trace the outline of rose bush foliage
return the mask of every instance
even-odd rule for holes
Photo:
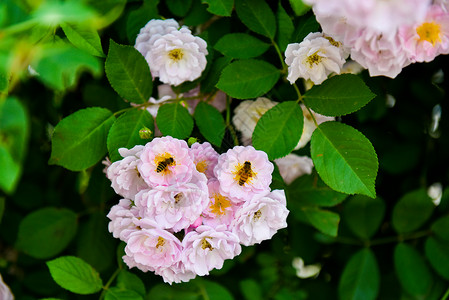
[[[449,40],[449,8],[446,0],[380,1],[265,0],[66,1],[5,1],[0,4],[0,298],[33,299],[357,299],[447,299],[449,292],[449,233],[447,83]]]

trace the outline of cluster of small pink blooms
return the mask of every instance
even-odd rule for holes
[[[380,1],[374,0],[358,1],[348,0],[304,0],[308,4],[313,5],[313,10],[324,33],[341,42],[346,48],[350,49],[351,58],[368,70],[371,76],[386,76],[394,78],[407,66],[412,63],[432,61],[437,55],[449,53],[449,14],[447,1],[413,0]]]
[[[207,45],[203,39],[192,35],[191,31],[185,26],[179,28],[179,24],[173,19],[165,20],[150,20],[141,30],[136,39],[135,48],[144,56],[148,63],[153,77],[159,77],[160,81],[172,85],[178,85],[186,81],[192,81],[200,77],[206,65]]]
[[[291,84],[295,83],[298,78],[309,79],[315,84],[321,84],[332,73],[339,74],[348,55],[347,51],[340,42],[336,41],[332,38],[324,35],[321,33],[311,33],[304,38],[304,40],[300,43],[289,44],[285,52],[285,62],[288,67],[288,74],[287,78]]]
[[[278,230],[287,226],[286,219],[289,212],[286,207],[286,199],[284,190],[270,190],[271,174],[274,168],[265,152],[258,151],[251,147],[236,146],[220,156],[209,143],[194,143],[190,148],[185,141],[167,137],[155,138],[144,146],[136,146],[131,149],[120,148],[119,152],[123,159],[108,166],[107,175],[115,192],[124,198],[114,205],[107,216],[110,220],[109,229],[113,236],[126,242],[124,261],[130,268],[135,267],[145,272],[150,271],[163,277],[164,281],[170,283],[187,281],[197,276],[207,275],[213,269],[221,269],[225,259],[231,259],[241,253],[241,245],[252,245],[271,238]]]

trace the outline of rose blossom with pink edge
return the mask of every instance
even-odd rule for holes
[[[186,142],[182,140],[175,139],[169,136],[157,138],[146,144],[141,154],[140,160],[137,167],[143,179],[146,183],[152,187],[160,185],[166,186],[170,185],[187,183],[191,179],[195,166],[190,155],[190,150]]]
[[[398,34],[391,38],[386,37],[373,31],[364,30],[351,48],[351,58],[368,70],[371,76],[386,76],[391,78],[395,78],[400,73],[404,67],[408,66],[411,62],[408,57],[407,53],[402,46],[398,36]]]
[[[449,12],[445,10],[439,5],[432,5],[428,10],[426,17],[423,22],[415,24],[412,26],[404,26],[399,29],[399,37],[405,49],[408,53],[410,58],[413,62],[430,62],[437,56],[441,54],[449,54]]]
[[[118,150],[123,159],[112,163],[107,169],[107,176],[111,181],[111,185],[115,192],[125,198],[132,199],[139,191],[150,188],[141,177],[137,167],[140,155],[144,147],[139,145],[131,149],[121,148]]]
[[[237,212],[234,220],[231,225],[232,232],[238,236],[242,245],[249,246],[269,239],[280,229],[287,227],[286,219],[289,213],[288,209],[286,207],[286,198],[284,190],[275,190],[264,196],[257,195],[250,200],[244,203],[242,207]]]
[[[201,213],[207,206],[209,202],[206,176],[194,170],[191,182],[178,185],[164,186],[158,186],[151,190],[144,191],[136,195],[135,203],[139,211],[140,220],[136,224],[142,227],[148,227],[143,224],[149,221],[157,223],[160,228],[173,230],[174,232],[178,232],[189,227],[192,224],[200,217]]]
[[[213,180],[208,183],[209,193],[209,197],[210,201],[206,209],[202,212],[203,220],[204,224],[212,227],[216,227],[222,224],[229,226],[234,218],[235,212],[240,205],[236,204],[241,201],[237,199],[230,199],[229,197],[223,196],[220,192],[220,184],[218,180]]]
[[[164,281],[165,282],[170,284],[170,285],[174,282],[176,283],[187,282],[192,279],[196,277],[195,273],[189,270],[187,270],[182,262],[179,262],[169,267],[163,268],[158,268],[154,271],[156,275],[161,275]]]
[[[125,250],[126,255],[123,258],[130,268],[135,266],[144,271],[153,271],[158,268],[164,268],[169,267],[179,262],[182,257],[182,245],[178,238],[169,232],[159,228],[154,228],[150,229],[143,229],[133,232],[129,237]]]
[[[137,207],[133,205],[132,201],[128,199],[121,199],[117,205],[112,206],[110,211],[107,216],[111,220],[108,225],[108,230],[112,233],[115,238],[119,238],[126,243],[131,233],[139,230],[135,222],[138,216],[138,211]]]
[[[244,201],[251,198],[256,194],[262,194],[270,191],[269,185],[271,184],[274,167],[272,163],[268,160],[268,156],[265,152],[256,150],[253,146],[236,146],[225,153],[220,155],[217,165],[214,170],[215,175],[220,183],[220,187],[222,194],[231,198],[236,198]]]
[[[182,261],[187,269],[201,276],[208,275],[212,269],[221,269],[225,259],[231,259],[242,252],[238,237],[234,234],[226,229],[225,225],[219,226],[215,228],[205,225],[200,226],[194,231],[187,233],[184,238],[182,243],[184,247]]]
[[[2,277],[0,273],[0,299],[5,300],[14,300],[14,296],[9,288],[4,282]]]
[[[215,178],[214,173],[214,169],[218,162],[219,155],[213,148],[209,142],[205,142],[203,143],[194,143],[191,147],[190,153],[193,155],[193,160],[196,167],[196,170],[206,175],[208,180]]]

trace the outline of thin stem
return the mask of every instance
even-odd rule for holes
[[[284,61],[283,56],[278,45],[277,44],[274,40],[271,40],[274,47],[280,59],[282,67],[282,72],[285,72],[286,68],[285,62]]]
[[[422,231],[416,232],[407,236],[397,236],[381,238],[374,240],[370,242],[370,245],[379,245],[396,242],[400,242],[408,240],[416,239],[428,236],[431,234],[431,230],[424,230],[426,231]]]
[[[313,113],[312,112],[308,107],[308,106],[304,104],[304,105],[308,111],[316,127],[318,128],[319,125],[318,124]]]
[[[293,86],[298,96],[298,98],[297,102],[303,101],[302,100],[303,97],[297,85],[296,84],[295,82],[293,85]]]
[[[235,131],[230,121],[230,99],[228,95],[226,97],[226,126],[230,132],[233,139],[234,143],[235,146],[239,145],[239,142]]]
[[[120,266],[119,268],[116,269],[116,270],[111,276],[106,284],[103,288],[103,290],[101,294],[100,295],[99,300],[100,300],[104,299],[106,291],[107,291],[109,287],[120,272],[121,270]]]

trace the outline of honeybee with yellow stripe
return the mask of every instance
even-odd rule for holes
[[[160,173],[166,170],[168,166],[170,166],[174,164],[174,159],[171,157],[169,157],[159,162],[157,166],[156,171],[158,173]]]
[[[245,161],[242,168],[241,167],[237,174],[237,175],[239,179],[238,182],[239,185],[242,186],[255,175],[251,167],[251,162],[247,161]]]

